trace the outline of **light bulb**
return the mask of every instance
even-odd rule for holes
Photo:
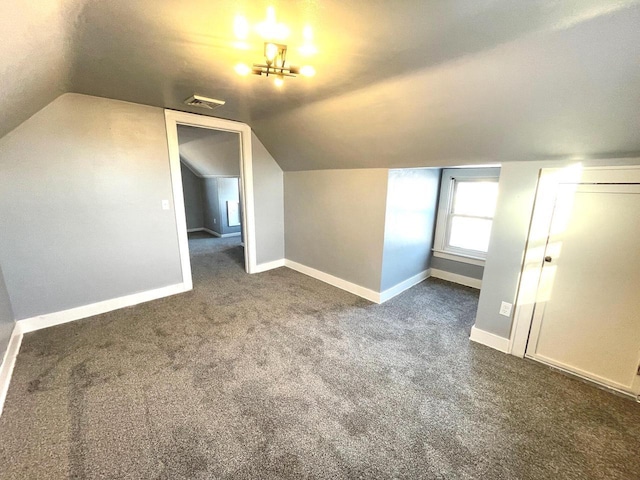
[[[274,79],[274,84],[275,86],[281,88],[284,82],[284,81],[282,77],[278,76]]]
[[[275,44],[271,43],[267,43],[266,45],[265,43],[265,57],[267,61],[268,64],[271,64],[277,56],[278,54],[278,46]]]
[[[300,74],[305,76],[310,77],[314,76],[316,72],[314,67],[309,65],[300,68]]]
[[[249,32],[249,26],[248,22],[245,17],[241,15],[236,15],[234,22],[234,32],[237,38],[241,40],[245,40],[248,36]]]
[[[244,76],[249,74],[251,71],[250,67],[245,64],[241,63],[238,63],[234,68],[236,72],[240,75]]]

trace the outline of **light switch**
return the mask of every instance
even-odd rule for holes
[[[502,301],[499,313],[502,315],[509,317],[511,316],[512,309],[512,305],[513,304]]]
[[[165,210],[169,210],[170,206],[169,205],[169,200],[165,200],[167,199],[163,200],[162,201],[162,209]]]

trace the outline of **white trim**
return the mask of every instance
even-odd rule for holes
[[[237,232],[224,234],[221,234],[217,232],[204,227],[199,228],[189,229],[188,228],[187,233],[201,232],[205,232],[217,237],[222,238],[241,236],[241,232]]]
[[[314,278],[351,293],[376,303],[381,303],[380,298],[380,293],[361,286],[326,273],[287,259],[285,259],[285,266],[299,272]]]
[[[189,254],[186,218],[182,181],[181,166],[178,143],[177,123],[173,123],[173,128],[169,128],[170,118],[165,110],[165,119],[170,168],[170,174],[172,187],[174,210],[174,214],[176,223],[181,264],[182,278],[183,283],[188,286],[188,290],[192,288],[192,281],[191,268]]]
[[[629,390],[629,386],[622,385],[612,381],[592,374],[583,370],[556,363],[552,360],[540,355],[533,355],[527,354],[527,358],[529,358],[545,365],[555,370],[557,370],[572,376],[575,376],[589,383],[594,384],[606,390],[612,391],[635,399],[640,402],[640,397]]]
[[[57,312],[40,315],[34,317],[18,320],[17,324],[20,328],[22,333],[27,333],[57,325],[66,323],[101,314],[122,308],[181,293],[191,290],[191,286],[188,287],[184,284],[175,284],[169,286],[147,291],[90,304]]]
[[[458,254],[460,258],[450,258],[453,260],[465,263],[478,264],[467,259],[481,259],[487,256],[485,252],[475,252],[471,250],[451,247],[448,244],[452,211],[455,192],[455,181],[476,181],[487,180],[499,182],[500,171],[500,167],[489,168],[472,167],[474,168],[447,168],[442,170],[442,174],[440,182],[440,190],[434,238],[434,252],[441,252],[453,255]]]
[[[471,330],[470,339],[472,341],[489,347],[505,353],[510,353],[510,342],[508,338],[501,337],[492,333],[479,329],[474,325]]]
[[[222,238],[241,236],[241,232],[236,232],[232,233],[222,234],[210,229],[206,228],[203,228],[199,231],[203,231],[217,237]]]
[[[482,285],[482,280],[462,275],[449,272],[442,270],[431,268],[431,275],[432,277],[448,281],[470,287],[480,289]]]
[[[212,175],[206,174],[208,175],[201,175],[200,178],[206,178],[204,179],[213,178],[239,178],[239,176],[237,175]]]
[[[484,259],[468,256],[469,255],[456,254],[439,250],[433,249],[433,256],[436,257],[458,262],[460,262],[484,267],[485,263]]]
[[[254,187],[252,163],[251,128],[243,123],[195,114],[170,110],[165,110],[165,119],[174,193],[174,200],[176,219],[183,271],[183,277],[188,276],[191,283],[191,274],[184,204],[180,166],[180,158],[177,128],[177,124],[239,133],[240,149],[240,193],[242,201],[242,226],[245,242],[245,270],[249,273],[254,273],[256,268],[256,249],[254,195]]]
[[[410,288],[420,283],[431,276],[431,269],[428,269],[407,279],[401,282],[390,288],[385,290],[380,293],[380,303],[383,303],[405,291]]]
[[[14,328],[1,365],[0,366],[0,416],[2,413],[15,364],[20,348],[23,336],[23,334],[18,324],[15,324]]]
[[[513,355],[524,358],[528,341],[531,322],[534,312],[535,303],[525,303],[521,304],[515,303],[514,308],[513,326],[511,331],[510,342],[510,351]],[[517,299],[520,299],[519,294]],[[522,280],[521,281],[521,285],[523,285]]]
[[[257,265],[255,273],[259,273],[285,266],[285,260],[283,259],[273,261],[269,262],[260,264]]]

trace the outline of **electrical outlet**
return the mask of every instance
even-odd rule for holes
[[[499,313],[502,315],[509,317],[511,316],[512,309],[512,305],[513,304],[502,301]]]
[[[214,225],[215,224],[217,223],[217,222],[215,218],[213,220]]]
[[[167,200],[162,200],[162,209],[165,210],[169,210],[169,201]]]

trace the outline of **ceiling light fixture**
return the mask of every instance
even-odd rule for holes
[[[315,70],[310,64],[299,67],[290,64],[287,59],[288,45],[285,43],[290,34],[290,29],[285,24],[277,22],[274,7],[268,7],[266,19],[255,26],[255,30],[264,41],[263,54],[265,63],[255,63],[250,67],[242,62],[235,66],[235,71],[240,75],[246,75],[250,73],[266,77],[273,76],[275,86],[280,87],[284,84],[284,77],[295,77],[299,74],[310,77],[316,74]],[[244,50],[251,30],[249,23],[244,16],[236,16],[234,23],[234,32],[238,41],[234,45],[239,49],[241,44]],[[303,56],[308,57],[317,53],[317,49],[313,43],[313,32],[311,26],[307,25],[302,29],[303,44],[297,49]]]

